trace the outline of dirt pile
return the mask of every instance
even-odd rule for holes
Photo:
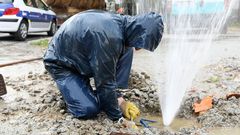
[[[143,112],[153,112],[158,113],[160,112],[160,108],[159,101],[157,93],[157,88],[151,80],[149,76],[144,72],[139,73],[134,71],[131,71],[129,83],[129,89],[126,89],[120,90],[123,95],[125,99],[130,100],[137,104]]]
[[[46,72],[43,74],[36,74],[30,73],[24,78],[18,78],[17,80],[6,79],[8,88],[12,86],[14,94],[18,93],[12,100],[5,97],[0,101],[1,109],[0,119],[1,123],[0,134],[45,134],[49,135],[62,134],[108,134],[113,131],[118,131],[121,129],[121,125],[115,123],[108,119],[105,114],[101,114],[96,118],[92,120],[80,120],[73,118],[70,114],[66,113],[65,105],[60,94],[50,76]],[[123,131],[128,129],[122,128]],[[11,91],[8,92],[11,94]]]
[[[234,97],[233,97],[228,100],[226,99],[219,99],[215,101],[214,106],[214,107],[202,115],[198,116],[197,118],[198,122],[202,124],[203,126],[208,127],[240,127],[240,99],[238,99]]]
[[[230,93],[240,93],[240,58],[230,57],[230,58],[224,59],[215,64],[205,67],[204,71],[206,75],[201,77],[198,81],[194,83],[195,87],[193,90],[189,91],[185,101],[182,106],[181,111],[179,114],[179,117],[188,118],[196,118],[198,123],[205,127],[240,127],[240,98],[232,97],[228,99],[225,97]],[[213,96],[213,108],[204,113],[200,116],[194,115],[193,108],[193,104],[201,99],[206,96]]]
[[[196,118],[198,123],[202,125],[200,126],[207,127],[240,127],[240,99],[235,97],[233,97],[229,99],[224,98],[216,99],[216,97],[213,101],[213,108],[204,113],[200,115],[194,114],[193,107],[193,103],[199,101],[200,97],[189,97],[184,103],[178,116],[178,117],[190,119],[189,118],[195,119]]]
[[[6,78],[7,87],[9,88],[9,96],[15,95],[9,99],[7,97],[3,97],[0,102],[1,109],[0,120],[1,121],[0,134],[44,134],[48,135],[63,134],[109,134],[114,131],[119,132],[135,134],[145,134],[149,135],[156,134],[177,134],[191,132],[196,132],[195,130],[186,128],[179,132],[175,132],[154,128],[149,129],[145,128],[140,129],[136,131],[136,130],[127,129],[121,125],[108,119],[104,113],[100,113],[98,117],[91,120],[81,120],[74,118],[66,112],[66,108],[61,96],[54,83],[50,76],[46,72],[42,74],[35,74],[31,72],[25,77],[16,79]],[[147,92],[139,83],[139,81],[147,81],[143,83],[147,88],[153,84],[149,82],[150,80],[148,76],[143,73],[140,74],[133,71],[130,82],[135,82],[130,84],[130,88],[127,92],[133,93],[131,97],[137,102],[142,104],[142,108],[149,103],[147,98],[152,98],[148,96],[154,93],[150,91],[157,91],[154,87]],[[140,97],[136,98],[136,92],[137,94],[136,89],[140,89],[141,94],[148,94],[145,98],[145,103],[140,100]],[[158,102],[157,99],[153,102]]]

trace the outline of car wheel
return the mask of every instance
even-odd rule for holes
[[[15,39],[21,41],[22,41],[26,40],[28,33],[28,24],[24,19],[20,24],[17,32],[15,33],[14,34]]]
[[[48,33],[48,36],[53,36],[56,32],[57,28],[56,21],[53,21],[51,25],[50,31],[46,32]]]

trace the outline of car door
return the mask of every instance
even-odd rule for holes
[[[41,1],[43,0],[34,0],[36,4],[36,6],[41,14],[41,17],[39,19],[40,23],[40,27],[45,31],[49,30],[51,24],[51,20],[48,14],[48,7]]]
[[[27,19],[29,20],[29,32],[36,32],[40,30],[41,30],[41,21],[42,13],[40,12],[39,11],[34,0],[24,0],[24,2],[26,6],[24,9],[24,11],[27,15]]]

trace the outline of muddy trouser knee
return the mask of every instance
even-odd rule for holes
[[[131,47],[132,48],[128,47],[130,48],[126,48],[124,53],[120,58],[117,64],[117,80],[116,78],[117,82],[118,88],[124,88],[124,89],[128,88],[128,82],[131,69],[133,57],[133,48]]]
[[[45,67],[54,79],[67,105],[68,109],[68,110],[74,117],[81,118],[91,118],[95,116],[99,113],[100,109],[100,107],[97,98],[94,93],[91,86],[90,85],[89,78],[86,78],[86,77],[65,69],[58,66],[46,63],[45,62]]]

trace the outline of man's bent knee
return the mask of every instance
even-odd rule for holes
[[[79,118],[92,118],[96,116],[97,116],[97,115],[100,111],[99,107],[96,105],[88,105],[90,106],[79,107],[75,108],[77,107],[70,107],[69,105],[68,110],[74,117]]]

